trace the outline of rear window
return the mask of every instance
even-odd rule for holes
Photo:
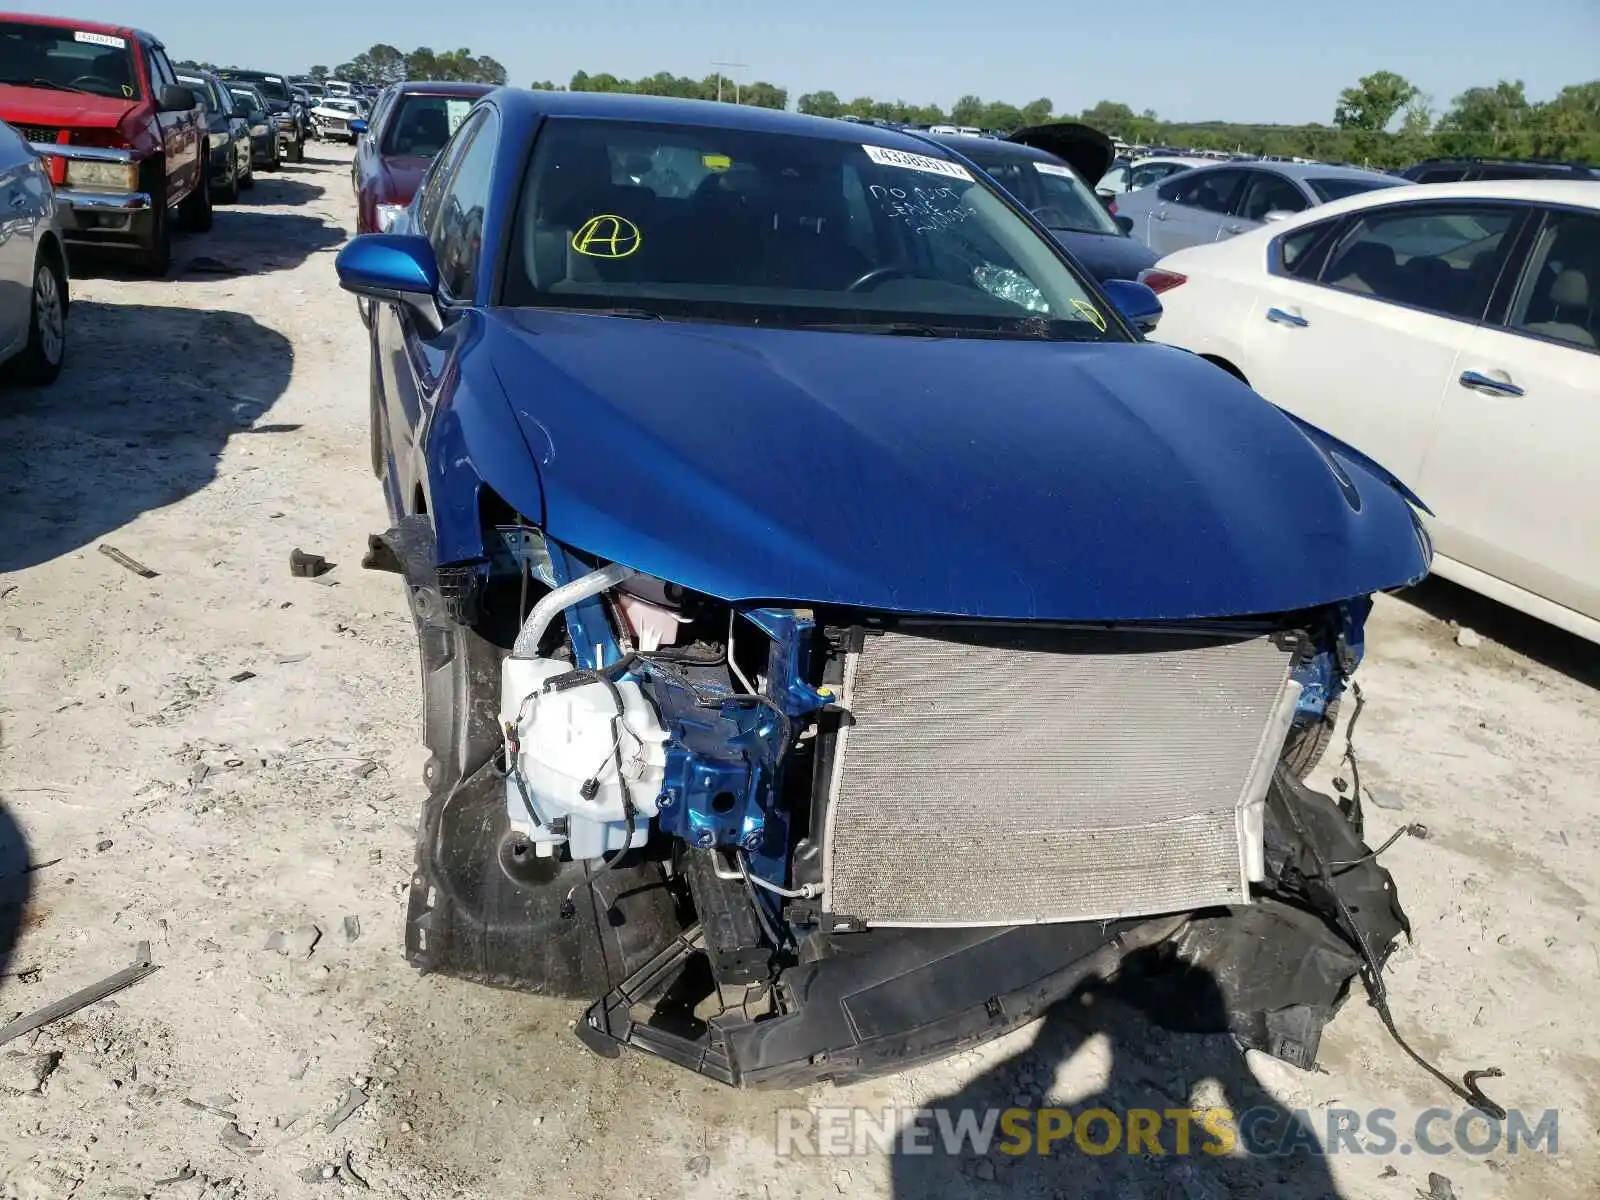
[[[387,156],[435,157],[462,123],[476,101],[472,98],[420,95],[408,95],[403,98],[393,116],[388,122],[380,152]]]
[[[130,41],[122,36],[63,27],[10,21],[0,22],[0,84],[130,99],[140,99],[142,94]]]
[[[289,87],[284,77],[257,72],[223,72],[223,78],[249,83],[260,91],[268,100],[287,102],[291,100]]]
[[[1405,181],[1400,179],[1387,180],[1344,177],[1311,177],[1305,181],[1324,203],[1382,188],[1404,185]]]

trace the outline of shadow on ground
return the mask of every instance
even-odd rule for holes
[[[243,313],[75,301],[70,312],[68,366],[53,388],[0,390],[0,498],[6,535],[0,539],[0,573],[24,569],[88,546],[147,511],[177,503],[208,485],[216,475],[216,461],[231,435],[252,429],[288,387],[293,349],[286,338]]]
[[[1261,1085],[1230,1035],[1171,1034],[1172,1019],[1146,976],[1157,969],[1150,951],[1126,959],[1116,982],[1089,984],[1047,1013],[1034,1044],[955,1093],[925,1102],[935,1115],[929,1153],[910,1151],[902,1138],[890,1159],[891,1194],[897,1200],[949,1200],[998,1194],[1071,1200],[1118,1200],[1133,1196],[1157,1200],[1323,1200],[1338,1197],[1318,1136],[1299,1115],[1283,1109]],[[940,1109],[955,1129],[965,1111],[981,1122],[988,1111],[1054,1106],[1064,1135],[1041,1154],[1035,1139],[1025,1153],[953,1156],[942,1151]],[[1110,1062],[1106,1085],[1093,1095],[1061,1103],[1042,1098],[1059,1068],[1098,1035],[1107,1038]],[[1207,1026],[1227,1021],[1222,994],[1201,975],[1190,973],[1181,1023]],[[1136,1153],[1130,1153],[1131,1127],[1140,1121],[1151,1131]],[[1020,1144],[997,1125],[997,1146]],[[1228,1110],[1232,1120],[1205,1117],[1212,1106]],[[1187,1154],[1179,1137],[1179,1124],[1187,1126]],[[1195,1108],[1192,1120],[1178,1115]]]
[[[0,980],[4,980],[11,970],[10,964],[13,952],[19,937],[29,897],[29,854],[26,842],[19,827],[4,802],[0,800]]]
[[[216,215],[220,218],[223,214],[265,205],[299,206],[308,204],[326,194],[328,188],[289,177],[301,169],[293,165],[284,163],[275,173],[257,169],[254,175],[256,186],[241,193],[237,204],[217,207]]]
[[[1431,576],[1415,587],[1395,594],[1397,598],[1439,620],[1469,627],[1483,636],[1590,687],[1600,688],[1600,646],[1437,576]]]

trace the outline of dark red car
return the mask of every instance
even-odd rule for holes
[[[479,98],[494,89],[491,85],[451,82],[406,82],[392,86],[377,101],[367,133],[360,139],[352,170],[358,209],[358,233],[387,232],[398,215],[410,204],[430,164]]]
[[[48,162],[66,242],[131,251],[140,267],[158,275],[168,268],[175,211],[184,228],[198,232],[211,228],[212,210],[206,179],[207,128],[198,96],[179,83],[161,41],[146,33],[129,27],[52,16],[0,13],[0,113]]]

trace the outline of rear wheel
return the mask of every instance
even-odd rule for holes
[[[297,138],[293,144],[289,154],[289,162],[298,164],[304,161],[304,148],[302,139]]]
[[[13,371],[20,382],[33,385],[47,385],[57,380],[63,366],[66,347],[67,282],[58,253],[51,242],[39,255],[33,282],[28,342],[21,354],[14,360]]]
[[[255,186],[253,155],[241,168],[242,173],[239,178],[239,190],[249,190]]]
[[[227,179],[216,198],[216,202],[224,204],[234,204],[238,201],[240,186],[239,170],[237,159],[234,159],[230,166]]]

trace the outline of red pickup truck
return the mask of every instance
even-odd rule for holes
[[[203,231],[211,227],[212,211],[206,179],[207,123],[197,95],[180,84],[160,40],[131,28],[52,16],[0,13],[0,117],[16,129],[49,164],[67,244],[129,250],[141,270],[163,275],[171,263],[174,212],[185,230]]]

